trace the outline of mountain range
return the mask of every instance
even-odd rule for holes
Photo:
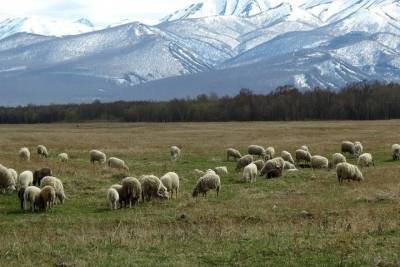
[[[78,102],[128,100],[165,100],[174,98],[191,97],[204,93],[214,92],[219,95],[234,94],[241,88],[250,88],[256,92],[266,93],[281,85],[293,85],[304,90],[316,87],[337,89],[349,83],[367,80],[379,80],[389,82],[400,82],[400,0],[297,0],[288,2],[277,0],[202,0],[162,18],[158,25],[151,26],[136,22],[101,29],[85,19],[70,22],[32,18],[0,19],[0,90],[3,96],[0,100],[0,105],[16,105]]]

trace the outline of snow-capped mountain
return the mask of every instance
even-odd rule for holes
[[[349,83],[367,80],[378,80],[400,82],[400,0],[297,0],[293,1],[271,0],[203,0],[193,4],[166,17],[160,25],[150,26],[139,23],[129,23],[91,32],[94,27],[89,21],[83,19],[72,23],[83,26],[88,32],[76,35],[62,34],[58,31],[27,31],[21,34],[21,26],[14,31],[19,33],[1,39],[2,29],[0,25],[0,89],[2,93],[0,104],[15,104],[90,101],[94,99],[110,100],[127,99],[167,99],[191,96],[212,91],[222,95],[235,93],[244,86],[258,92],[267,92],[279,86],[290,84],[302,89],[321,87],[339,88]]]

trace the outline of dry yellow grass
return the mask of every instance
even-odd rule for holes
[[[362,122],[230,123],[142,124],[105,124],[7,125],[0,126],[0,163],[20,171],[48,166],[54,169],[55,175],[64,181],[68,199],[65,204],[46,214],[21,213],[16,195],[0,195],[0,264],[14,266],[48,265],[67,266],[119,266],[123,265],[190,266],[219,265],[260,266],[311,266],[364,265],[396,266],[400,265],[400,162],[391,162],[390,145],[400,142],[399,128],[400,121],[367,121]],[[362,183],[345,183],[341,186],[337,183],[334,172],[305,170],[273,180],[258,179],[254,185],[240,183],[241,173],[234,173],[234,163],[226,161],[225,149],[232,146],[245,152],[248,145],[256,144],[275,147],[276,151],[287,150],[292,151],[306,143],[314,154],[328,156],[339,151],[341,140],[358,140],[364,143],[364,149],[374,155],[377,167],[364,170],[366,181]],[[124,178],[123,174],[103,168],[94,168],[89,164],[88,151],[94,148],[102,150],[108,155],[120,157],[128,163],[131,177],[152,173],[159,176],[168,171],[177,171],[181,178],[182,187],[179,199],[170,201],[152,201],[133,209],[109,211],[105,197],[106,188]],[[222,190],[219,199],[211,191],[207,199],[193,199],[190,195],[196,180],[192,170],[209,168],[222,165],[228,165],[231,174],[222,178]],[[38,144],[45,144],[51,152],[51,159],[41,160],[34,154],[30,163],[19,162],[17,154],[20,147],[27,146],[33,152]],[[169,161],[169,145],[182,145],[183,157],[175,163]],[[70,156],[70,162],[64,166],[57,162],[56,155],[66,151]]]

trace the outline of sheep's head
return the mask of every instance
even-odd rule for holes
[[[158,189],[157,193],[160,198],[169,198],[169,193],[167,189],[164,185],[163,186],[162,183]]]

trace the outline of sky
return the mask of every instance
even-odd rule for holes
[[[83,17],[87,18],[96,24],[105,25],[118,22],[124,19],[135,20],[150,24],[154,24],[161,18],[179,9],[186,7],[196,0],[0,0],[1,11],[2,15],[23,16],[42,16],[60,18],[71,20],[75,20]]]

